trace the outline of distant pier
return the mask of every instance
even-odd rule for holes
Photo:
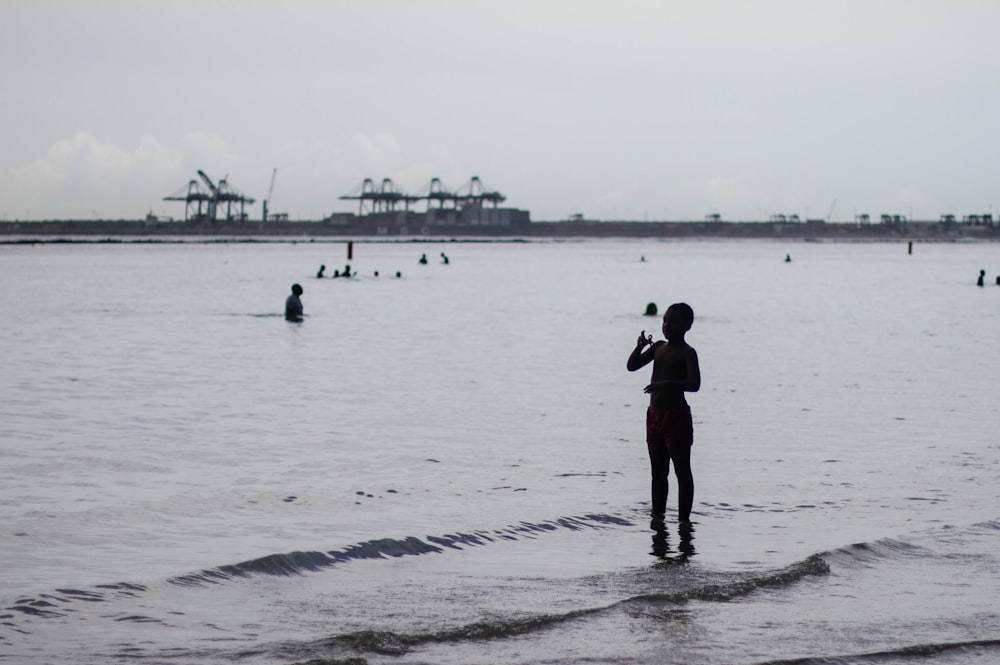
[[[227,220],[209,221],[109,220],[0,221],[0,238],[36,238],[50,242],[63,238],[96,239],[102,237],[166,239],[183,237],[320,239],[325,238],[395,238],[399,239],[524,238],[725,238],[935,241],[977,240],[1000,240],[1000,224],[972,223],[949,220],[923,221],[907,220],[905,224],[828,223],[819,219],[802,222],[751,221],[739,222],[713,221],[669,222],[576,220],[566,221],[531,221],[528,211],[501,208],[474,207],[464,210],[375,213],[364,215],[344,213],[315,221],[257,221]]]

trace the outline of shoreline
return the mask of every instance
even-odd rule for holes
[[[995,236],[982,238],[971,237],[929,238],[833,237],[825,238],[700,236],[689,236],[668,238],[651,236],[580,236],[555,237],[498,237],[494,238],[456,237],[431,237],[391,238],[367,236],[335,237],[235,237],[213,236],[187,237],[70,237],[54,236],[50,237],[0,238],[0,246],[69,245],[162,245],[293,244],[509,244],[514,245],[552,242],[557,243],[581,243],[593,240],[643,240],[689,242],[735,241],[756,242],[779,241],[815,244],[886,244],[891,243],[908,244],[972,244],[1000,242],[1000,237]]]
[[[61,220],[34,222],[0,222],[0,244],[113,243],[143,243],[156,244],[211,243],[392,242],[428,243],[453,242],[508,243],[561,240],[606,239],[641,239],[664,240],[709,239],[783,240],[812,242],[961,242],[1000,241],[1000,226],[934,222],[907,222],[899,225],[877,224],[863,225],[814,221],[801,223],[771,222],[605,222],[596,221],[534,222],[515,229],[453,225],[424,228],[422,233],[407,233],[405,228],[380,230],[364,225],[338,225],[321,222],[237,222],[229,221],[209,223],[175,222]]]

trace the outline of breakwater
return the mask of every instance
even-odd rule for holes
[[[529,223],[512,230],[491,226],[471,226],[415,227],[402,231],[398,228],[370,227],[360,224],[338,224],[321,221],[288,221],[263,223],[252,221],[180,222],[150,222],[143,220],[52,220],[0,222],[0,243],[27,240],[54,241],[61,239],[98,240],[103,238],[168,239],[182,237],[227,238],[348,238],[389,236],[400,239],[509,237],[528,238],[618,237],[637,238],[780,238],[811,240],[905,240],[952,241],[965,239],[1000,240],[1000,225],[970,225],[958,223],[911,221],[903,225],[810,222],[796,223],[768,222],[679,222],[597,221],[585,220]]]

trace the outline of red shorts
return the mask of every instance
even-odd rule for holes
[[[667,448],[682,446],[689,447],[693,445],[693,429],[692,418],[689,406],[685,404],[662,410],[647,409],[646,420],[646,438],[648,446],[663,445]]]

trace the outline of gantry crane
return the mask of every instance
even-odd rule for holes
[[[214,211],[215,194],[211,190],[207,190],[196,180],[190,180],[186,186],[180,188],[173,194],[164,198],[165,201],[182,201],[186,203],[184,221],[204,221],[208,219],[214,219],[214,214],[208,214]]]
[[[370,212],[392,212],[396,210],[396,206],[401,202],[404,206],[404,210],[408,211],[410,203],[420,199],[420,197],[410,195],[394,184],[390,178],[384,178],[380,186],[376,186],[372,178],[365,178],[360,187],[355,187],[353,191],[338,198],[342,200],[359,200],[359,215],[365,214],[365,202],[370,203]]]
[[[205,172],[199,169],[197,173],[202,180],[206,185],[211,195],[211,199],[208,208],[208,220],[215,221],[217,217],[217,210],[219,194],[217,187]]]
[[[459,196],[453,191],[446,187],[440,178],[434,176],[429,183],[418,191],[414,198],[418,200],[426,200],[428,209],[432,208],[432,203],[436,201],[439,209],[445,208],[446,204],[450,204],[452,208],[457,208]]]
[[[186,201],[185,216],[185,221],[215,221],[221,204],[225,204],[227,220],[239,219],[246,220],[245,208],[246,204],[253,204],[255,200],[229,185],[227,180],[222,178],[217,185],[203,170],[196,171],[203,185],[196,180],[192,180],[185,186],[163,200]],[[238,204],[240,212],[234,216],[233,209],[234,204]]]
[[[390,178],[383,179],[379,187],[372,178],[367,178],[350,192],[340,197],[341,200],[359,200],[359,215],[364,215],[368,203],[368,212],[374,213],[395,211],[398,204],[404,204],[404,210],[408,211],[411,203],[422,200],[427,201],[428,210],[436,200],[439,208],[444,208],[447,202],[456,209],[460,206],[482,207],[488,202],[495,208],[506,199],[504,195],[486,186],[478,176],[474,176],[464,188],[456,192],[446,188],[440,179],[436,177],[416,195],[408,194],[394,184]]]
[[[473,176],[467,186],[459,191],[458,199],[466,205],[470,204],[481,207],[486,202],[492,203],[495,208],[507,198],[496,190],[491,191],[482,181],[478,176]]]

